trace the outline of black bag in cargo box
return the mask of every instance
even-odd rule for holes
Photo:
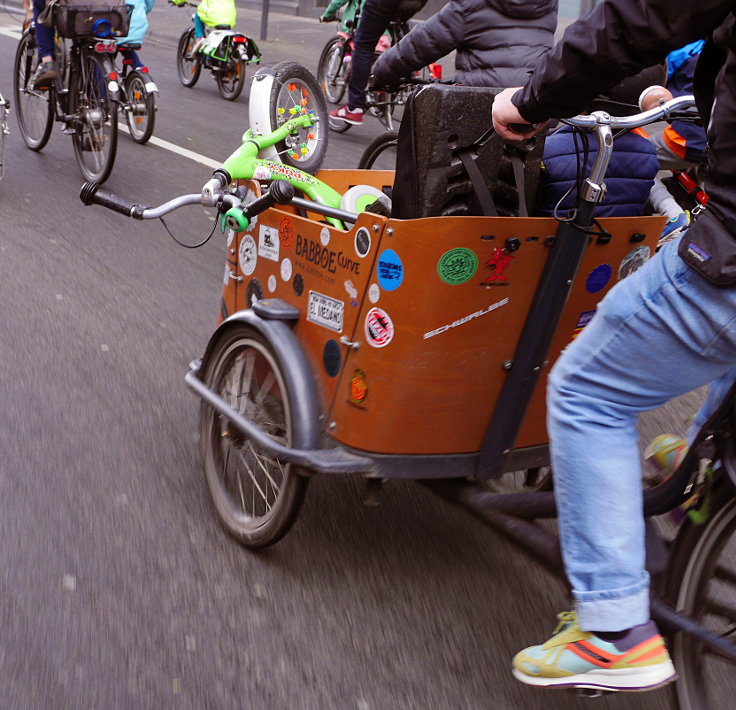
[[[121,0],[106,0],[96,3],[92,0],[56,0],[54,7],[54,22],[59,35],[70,38],[82,36],[115,37],[127,36],[129,29],[129,21],[125,2]]]

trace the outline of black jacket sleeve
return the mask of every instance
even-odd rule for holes
[[[391,83],[396,80],[409,76],[415,71],[445,56],[458,47],[463,38],[465,21],[464,12],[460,2],[454,0],[443,7],[441,11],[434,15],[425,22],[417,25],[396,45],[385,51],[374,63],[372,71],[378,85]]]
[[[736,6],[733,0],[664,0],[605,0],[588,15],[568,27],[561,41],[539,64],[528,84],[511,99],[526,120],[534,124],[550,118],[562,118],[574,115],[585,109],[591,100],[623,79],[663,60],[669,52],[710,34]]]

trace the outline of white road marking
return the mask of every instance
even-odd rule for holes
[[[221,166],[222,162],[207,157],[183,147],[165,140],[152,136],[148,142],[152,144],[210,168],[215,169]],[[21,36],[21,30],[11,26],[6,26],[0,25],[0,35],[9,37],[18,41]],[[119,121],[119,129],[129,134],[127,125]]]

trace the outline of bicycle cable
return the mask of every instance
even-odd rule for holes
[[[219,222],[219,217],[215,217],[212,229],[208,235],[198,244],[187,244],[181,241],[175,236],[166,223],[162,216],[159,218],[164,227],[175,243],[182,247],[189,249],[195,249],[204,246],[211,238]]]

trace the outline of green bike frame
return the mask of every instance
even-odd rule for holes
[[[342,197],[340,193],[312,175],[277,161],[259,158],[258,153],[262,150],[282,141],[299,128],[307,128],[315,124],[311,114],[305,113],[287,121],[273,132],[264,136],[255,136],[250,128],[243,134],[242,145],[228,157],[220,169],[230,175],[232,179],[285,180],[319,204],[339,209]],[[327,218],[330,224],[339,228],[344,228],[341,222],[333,218]]]

